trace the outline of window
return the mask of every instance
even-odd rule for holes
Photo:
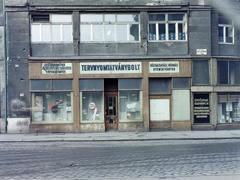
[[[193,85],[208,85],[209,83],[209,64],[208,60],[194,60],[193,63]]]
[[[187,25],[186,20],[186,14],[182,13],[178,13],[180,14],[149,14],[149,30],[148,28],[149,36],[149,41],[162,41],[167,40],[165,41],[172,40],[186,40]]]
[[[139,41],[139,15],[137,14],[81,14],[80,21],[81,21],[80,25],[81,39],[82,42],[92,42],[90,41],[99,42],[134,42]]]
[[[80,87],[80,91],[81,111],[81,118],[82,122],[99,121],[104,121],[104,105],[103,86],[103,79],[82,79],[79,81]]]
[[[72,42],[72,15],[65,15],[51,14],[49,15],[41,15],[43,16],[36,15],[32,15],[31,30],[31,41],[35,43],[39,43],[39,42],[43,43],[50,42]]]
[[[36,122],[41,123],[65,123],[72,122],[73,118],[72,119],[73,112],[72,114],[73,101],[72,84],[72,80],[31,80],[32,102],[32,121],[36,123]],[[48,92],[43,92],[46,91]]]
[[[224,94],[218,94],[218,123],[239,123],[240,121],[240,102],[239,100],[240,94],[236,94],[226,93]]]
[[[240,84],[240,65],[239,61],[218,61],[217,65],[218,67],[218,84],[235,85]]]
[[[219,36],[219,43],[234,43],[234,32],[233,21],[226,18],[220,17],[218,18]]]
[[[119,120],[140,120],[142,119],[141,100],[142,92],[141,94],[142,84],[142,79],[119,79]]]
[[[170,81],[170,79],[168,78],[156,78],[154,79],[149,79],[149,91],[150,95],[158,95],[171,94]]]
[[[189,83],[189,81],[190,83],[189,78],[173,78],[173,88],[176,89],[189,89],[190,88]]]

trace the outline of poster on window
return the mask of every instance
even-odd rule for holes
[[[209,98],[209,94],[194,94],[194,123],[210,123],[210,107]]]

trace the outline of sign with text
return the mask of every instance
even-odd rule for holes
[[[72,63],[42,63],[42,74],[72,74]]]
[[[210,123],[210,109],[209,98],[209,94],[194,94],[194,123]]]
[[[179,73],[179,62],[177,61],[162,61],[160,62],[149,62],[149,72],[152,73]]]
[[[142,66],[141,62],[92,62],[94,63],[88,62],[80,63],[80,74],[110,74],[129,73],[142,73]]]

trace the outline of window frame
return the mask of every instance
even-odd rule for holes
[[[235,35],[234,20],[230,20],[231,22],[231,24],[220,24],[218,21],[218,43],[221,44],[235,44],[235,43],[234,39]],[[226,28],[232,28],[233,33],[232,38],[232,42],[226,42]],[[222,27],[223,29],[223,42],[220,42],[219,39],[220,38],[219,33],[219,28]],[[228,19],[221,16],[217,17],[220,18],[221,18]]]
[[[73,15],[71,14],[48,14],[49,16],[49,21],[47,22],[33,22],[33,17],[34,15],[31,16],[31,43],[35,44],[38,43],[72,43],[73,41]],[[70,15],[71,17],[71,22],[52,22],[53,17],[52,16],[54,15],[60,15],[58,16],[65,15]],[[52,29],[53,25],[60,25],[60,40],[58,41],[53,41],[52,38],[53,38],[52,33]],[[65,25],[71,25],[71,39],[70,41],[66,41],[64,40],[63,27]],[[43,41],[42,36],[42,26],[45,25],[49,25],[49,40],[47,41]],[[38,25],[39,27],[39,41],[33,41],[33,28],[34,24],[35,26]]]
[[[106,43],[104,42],[111,43],[139,43],[140,41],[140,14],[138,13],[123,13],[100,13],[83,13],[81,14],[80,15],[80,42],[83,43]],[[117,32],[117,25],[126,25],[127,23],[127,41],[121,41],[117,40],[118,33]],[[113,41],[106,41],[105,38],[105,32],[106,28],[104,27],[107,25],[114,25],[115,34],[114,35],[115,40]],[[94,15],[101,15],[102,17],[102,21],[96,22],[82,22],[81,19],[81,15],[87,15],[85,14]],[[91,40],[85,40],[83,41],[81,37],[81,25],[90,25],[91,33],[90,38],[91,36]],[[97,41],[93,40],[93,25],[101,25],[102,27],[102,41]],[[137,15],[138,17],[138,22],[124,21],[117,21],[117,16],[120,15]],[[130,39],[130,25],[138,25],[138,40],[136,41],[133,40],[132,42]],[[105,15],[114,15],[115,17],[115,18],[114,22],[105,22]]]
[[[151,42],[165,42],[163,41],[186,42],[188,40],[188,36],[187,19],[187,13],[180,12],[176,12],[174,13],[149,13],[148,16],[148,41]],[[165,21],[149,21],[149,15],[152,14],[165,14]],[[165,24],[165,32],[166,36],[165,40],[159,40],[159,28],[158,30],[159,24]],[[150,40],[149,35],[150,35],[150,31],[149,26],[151,24],[155,24],[156,28],[156,40]],[[174,22],[175,26],[175,39],[173,40],[169,40],[169,24],[173,24]],[[178,25],[181,24],[185,25],[185,39],[181,40],[180,38],[179,40],[179,36]],[[168,20],[168,15],[170,14],[184,14],[183,19],[184,20]]]

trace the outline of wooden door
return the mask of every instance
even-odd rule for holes
[[[117,129],[118,127],[118,97],[118,93],[116,92],[105,92],[105,126],[106,130],[113,129]]]

